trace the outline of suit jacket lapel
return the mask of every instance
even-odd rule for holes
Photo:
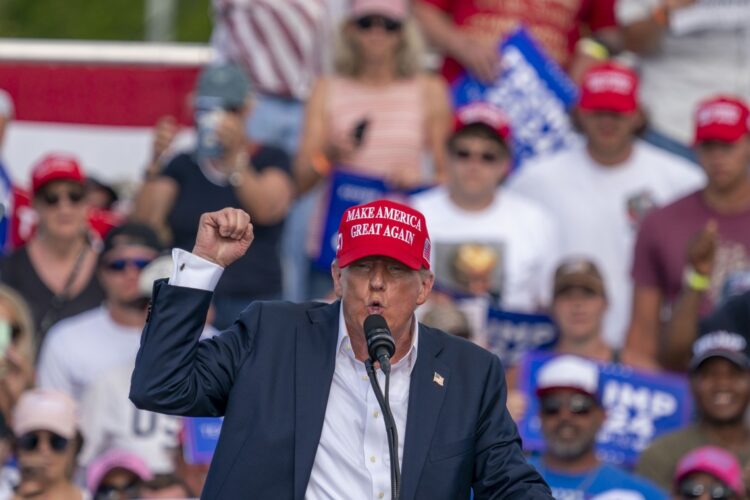
[[[296,380],[295,389],[296,395],[295,418],[295,474],[294,497],[299,500],[303,499],[309,479],[322,430],[329,393],[335,366],[335,354],[338,330],[339,301],[331,305],[310,309],[308,315],[312,325],[306,324],[298,328],[296,346]]]
[[[408,410],[402,464],[402,482],[400,499],[407,500],[414,498],[420,477],[430,446],[447,387],[450,382],[450,375],[448,367],[438,357],[443,345],[437,335],[428,328],[420,325],[417,361],[411,376]]]

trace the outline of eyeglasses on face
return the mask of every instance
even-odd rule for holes
[[[111,271],[116,272],[120,272],[124,271],[128,267],[133,267],[138,270],[142,270],[152,262],[152,259],[126,259],[114,259],[109,261],[105,263],[105,268]]]
[[[500,160],[500,156],[493,152],[487,151],[475,152],[468,149],[458,148],[452,151],[453,156],[458,159],[464,161],[472,159],[478,160],[487,165],[495,164]]]
[[[574,394],[567,398],[560,396],[551,395],[542,397],[540,401],[540,411],[545,416],[557,416],[565,406],[570,414],[575,415],[584,416],[590,414],[595,405],[595,401],[591,397],[581,394]]]
[[[125,498],[132,499],[140,498],[140,480],[136,478],[124,485],[103,485],[99,486],[94,496],[94,500],[119,500],[124,495]]]
[[[385,31],[393,33],[400,31],[402,24],[401,22],[384,16],[376,15],[366,15],[355,20],[355,23],[360,30],[369,30],[376,26],[382,27]]]
[[[47,440],[50,449],[58,453],[62,453],[67,447],[70,440],[55,433],[50,433],[30,432],[21,436],[17,441],[17,445],[20,450],[30,452],[36,450],[42,441]]]
[[[53,207],[58,205],[64,197],[72,204],[78,204],[85,198],[85,191],[82,189],[70,189],[72,190],[60,191],[43,190],[39,195],[39,198],[47,205]]]
[[[698,481],[687,481],[679,484],[679,490],[680,498],[687,499],[695,499],[699,498],[707,493],[712,500],[729,500],[735,498],[734,492],[724,484],[707,485]]]

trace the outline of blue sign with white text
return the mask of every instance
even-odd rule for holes
[[[467,72],[453,84],[453,100],[456,108],[475,101],[486,101],[500,107],[510,119],[513,144],[514,161],[517,166],[532,157],[557,151],[572,144],[577,139],[569,119],[568,110],[577,100],[577,88],[557,63],[545,55],[529,33],[521,27],[500,44],[501,71],[496,83],[484,84]]]
[[[488,311],[487,322],[487,349],[497,355],[501,360],[506,368],[517,364],[524,354],[532,350],[547,348],[556,342],[558,334],[553,322],[549,316],[537,314],[530,314],[506,311],[490,307]]]
[[[620,364],[599,363],[599,398],[606,412],[606,419],[597,437],[597,452],[602,461],[630,466],[635,464],[641,452],[659,435],[682,428],[689,423],[693,414],[693,406],[691,394],[686,378],[675,374],[651,373],[639,371]],[[520,376],[521,388],[528,398],[528,408],[518,427],[526,451],[540,451],[544,449],[544,441],[541,429],[541,421],[538,414],[539,407],[536,395],[537,370],[556,355],[549,353],[534,352],[526,356],[522,362]]]
[[[217,445],[222,426],[223,418],[219,417],[195,417],[183,419],[184,440],[183,451],[185,461],[190,464],[208,464],[210,463]]]

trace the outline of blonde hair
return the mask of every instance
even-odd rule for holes
[[[7,304],[15,316],[15,321],[20,329],[20,334],[14,343],[20,354],[29,360],[34,364],[36,351],[35,330],[30,309],[24,298],[17,292],[13,289],[5,285],[0,284],[0,302]]]
[[[399,43],[396,49],[395,66],[395,76],[400,79],[407,79],[413,77],[422,71],[422,63],[424,51],[424,41],[414,19],[406,19],[402,26]],[[334,67],[336,74],[346,77],[355,78],[362,73],[362,58],[355,42],[348,33],[348,27],[352,25],[353,20],[344,20],[340,24],[334,44]]]

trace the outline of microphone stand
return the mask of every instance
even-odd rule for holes
[[[384,419],[389,450],[391,475],[391,482],[392,500],[398,500],[400,493],[400,487],[401,479],[398,452],[398,434],[395,422],[389,403],[390,364],[383,370],[385,377],[385,395],[383,395],[376,374],[372,358],[368,358],[365,362],[366,370],[372,387],[382,412]],[[381,362],[381,369],[384,367]]]

